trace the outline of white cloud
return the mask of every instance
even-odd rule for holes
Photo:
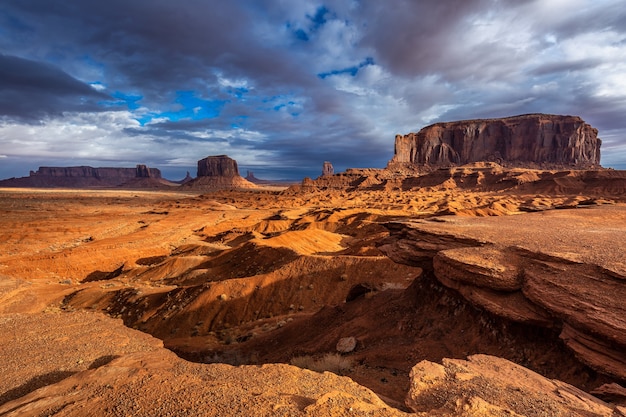
[[[221,87],[228,88],[228,87],[235,88],[249,88],[249,80],[242,78],[229,78],[225,76],[219,70],[216,74],[218,83]]]
[[[93,89],[97,91],[102,91],[106,90],[106,86],[100,82],[92,82],[90,84]]]

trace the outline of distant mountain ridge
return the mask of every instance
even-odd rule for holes
[[[124,185],[141,184],[142,188],[148,186],[171,185],[167,180],[162,179],[161,171],[156,168],[150,168],[143,164],[139,164],[134,168],[112,167],[100,167],[96,168],[88,166],[58,167],[45,166],[39,167],[37,171],[30,171],[29,177],[13,178],[0,181],[0,186],[11,187],[105,187],[115,187]],[[142,181],[137,182],[138,178]]]

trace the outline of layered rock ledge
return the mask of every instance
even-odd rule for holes
[[[391,237],[379,248],[397,262],[419,266],[432,272],[441,283],[456,290],[476,306],[508,320],[556,329],[566,346],[572,350],[582,362],[601,373],[626,380],[626,308],[623,301],[626,297],[626,240],[623,232],[626,228],[626,207],[620,205],[543,212],[512,216],[479,218],[443,217],[432,220],[390,223]]]

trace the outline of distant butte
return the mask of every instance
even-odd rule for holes
[[[508,167],[537,168],[551,169],[556,168],[593,169],[600,168],[600,151],[601,141],[597,136],[598,131],[583,121],[580,117],[542,114],[528,114],[503,118],[470,120],[438,123],[425,127],[417,133],[396,136],[394,157],[389,163],[390,168],[405,165],[425,168],[458,166],[478,162],[494,162]]]
[[[221,189],[244,188],[256,188],[256,185],[240,176],[237,163],[235,160],[225,155],[218,155],[216,156],[209,156],[198,161],[197,178],[184,184],[183,186],[198,189]]]
[[[0,187],[42,187],[46,188],[63,187],[75,188],[86,187],[114,187],[127,186],[148,187],[152,188],[162,186],[174,185],[163,179],[160,170],[156,168],[150,168],[143,164],[139,164],[134,168],[104,167],[95,168],[88,166],[58,167],[39,167],[37,171],[30,171],[29,177],[13,178],[0,181]]]

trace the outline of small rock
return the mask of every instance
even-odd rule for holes
[[[352,352],[356,348],[356,344],[357,342],[355,337],[344,337],[339,340],[336,346],[336,350],[341,353],[348,353]]]

